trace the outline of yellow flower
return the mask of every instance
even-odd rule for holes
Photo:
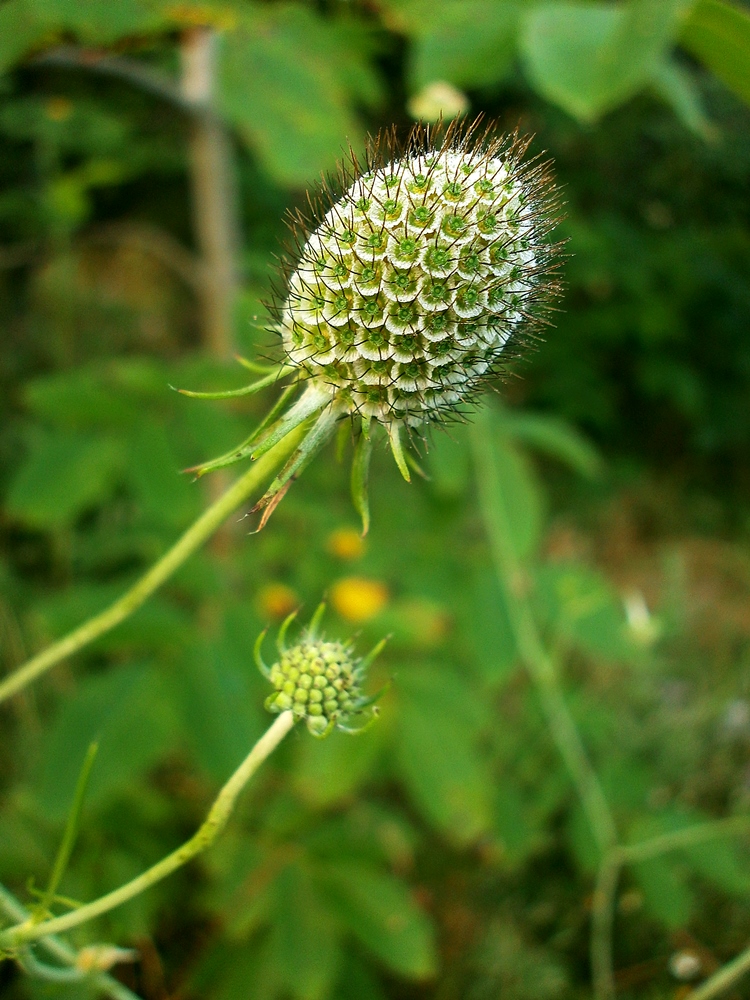
[[[293,589],[279,581],[265,585],[260,591],[258,597],[258,603],[263,616],[279,619],[285,617],[301,603],[299,597]]]
[[[330,553],[343,560],[353,560],[361,557],[365,550],[365,543],[357,529],[345,527],[334,530],[327,538],[327,548]]]
[[[362,623],[376,616],[385,606],[389,597],[388,589],[384,582],[360,577],[347,577],[338,581],[332,586],[330,594],[331,602],[336,611],[344,618],[352,622]]]

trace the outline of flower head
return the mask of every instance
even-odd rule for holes
[[[188,393],[210,398],[243,395],[290,376],[294,381],[268,417],[245,442],[222,457],[194,468],[198,475],[248,456],[258,458],[300,424],[307,428],[302,441],[255,508],[265,508],[261,526],[313,454],[329,440],[342,417],[352,418],[356,442],[352,474],[352,494],[366,533],[369,522],[367,483],[373,427],[384,428],[400,472],[409,480],[409,457],[402,445],[401,434],[420,435],[426,425],[447,423],[493,377],[504,373],[507,362],[534,340],[559,289],[555,275],[558,247],[548,241],[559,209],[548,166],[537,159],[523,160],[529,142],[518,137],[492,138],[492,126],[480,131],[479,120],[468,126],[453,122],[445,131],[417,125],[401,149],[390,131],[372,142],[363,170],[352,153],[351,169],[342,171],[335,192],[327,185],[311,200],[312,217],[296,216],[292,223],[298,242],[275,305],[274,331],[280,335],[285,362],[270,369],[243,361],[250,369],[266,371],[265,376],[247,387],[227,393]],[[305,391],[287,410],[286,403],[300,385]]]
[[[275,689],[265,702],[266,709],[275,713],[291,710],[297,719],[305,719],[309,732],[322,739],[335,728],[351,733],[360,732],[371,724],[378,712],[374,704],[378,696],[365,698],[361,685],[368,667],[382,649],[385,641],[380,642],[363,660],[355,656],[351,645],[335,640],[327,640],[318,633],[318,626],[326,605],[321,604],[308,627],[303,631],[297,643],[290,647],[286,643],[286,632],[296,616],[296,611],[286,619],[280,630],[277,642],[279,660],[269,667],[262,661],[261,646],[266,633],[261,634],[256,645],[255,654],[258,667]]]
[[[328,209],[302,239],[279,311],[279,328],[287,358],[316,389],[327,395],[334,410],[376,420],[387,427],[441,422],[477,389],[534,332],[556,287],[552,274],[554,251],[547,242],[556,204],[545,164],[520,162],[528,143],[517,138],[493,140],[473,127],[451,126],[440,142],[435,143],[428,128],[416,127],[402,153],[381,139],[370,152],[367,169],[343,180],[341,196],[330,195]]]

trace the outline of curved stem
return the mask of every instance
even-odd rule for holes
[[[519,654],[537,689],[553,737],[578,793],[593,836],[602,857],[617,843],[616,827],[599,780],[586,752],[575,723],[568,709],[551,656],[545,648],[524,590],[525,572],[513,549],[512,532],[501,481],[492,447],[492,436],[485,411],[472,427],[472,446],[478,483],[481,509],[500,585],[504,593],[509,619]]]
[[[14,695],[58,663],[109,631],[132,614],[215,532],[229,515],[263,485],[268,477],[297,445],[302,432],[296,428],[258,460],[194,522],[180,538],[129,590],[106,609],[85,622],[66,636],[29,660],[0,682],[0,702]]]
[[[728,963],[696,989],[689,994],[687,1000],[712,1000],[728,990],[732,986],[736,984],[738,980],[750,971],[750,946],[732,961]]]
[[[203,823],[190,840],[135,878],[109,893],[67,914],[35,924],[29,919],[0,933],[0,950],[12,951],[25,943],[69,930],[117,907],[140,894],[178,869],[209,847],[223,830],[234,808],[238,795],[261,764],[278,745],[295,724],[295,718],[291,710],[281,714],[258,741],[245,759],[222,788]]]
[[[98,973],[93,975],[93,982],[104,995],[114,1000],[141,1000],[138,996],[110,975],[106,973]],[[44,949],[52,957],[70,967],[75,967],[78,956],[75,950],[62,940],[53,936],[47,936],[39,941],[39,947]],[[26,921],[32,916],[26,909],[4,886],[0,885],[0,912],[4,913],[10,918],[17,921]]]
[[[590,947],[590,959],[594,997],[598,1000],[612,1000],[615,996],[615,984],[613,968],[613,929],[617,887],[623,860],[622,853],[618,848],[614,848],[605,855],[600,867],[594,891],[592,905],[592,925]]]

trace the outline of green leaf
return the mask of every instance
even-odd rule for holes
[[[122,37],[147,31],[157,26],[161,20],[154,5],[137,0],[93,0],[26,0],[26,6],[49,30],[62,29],[75,33],[84,43],[109,43]]]
[[[203,499],[200,491],[188,477],[180,474],[180,465],[172,449],[168,435],[163,426],[150,422],[142,421],[135,427],[130,439],[127,475],[134,488],[142,512],[150,521],[176,528],[185,527],[199,514]]]
[[[746,102],[750,102],[750,12],[735,5],[716,0],[698,0],[685,21],[679,40],[681,45],[711,70],[728,87]]]
[[[110,373],[102,371],[101,366],[87,366],[80,368],[56,373],[32,380],[24,388],[23,398],[26,406],[32,413],[54,425],[77,430],[106,427],[127,427],[143,416],[143,410],[117,383]]]
[[[672,857],[665,856],[637,863],[632,866],[633,873],[643,895],[645,908],[650,915],[670,929],[677,929],[686,925],[694,912],[695,904],[695,897],[688,884],[686,868]]]
[[[581,2],[544,3],[532,8],[525,17],[521,34],[521,49],[529,79],[542,95],[583,121],[593,121],[632,96],[649,82],[673,41],[679,27],[680,18],[690,0],[631,0],[627,3],[598,4]]]
[[[587,478],[593,478],[601,469],[601,457],[589,441],[568,423],[556,417],[532,413],[527,413],[504,409],[500,411],[499,422],[504,432],[516,441],[557,459]]]
[[[470,482],[470,455],[465,427],[456,426],[442,432],[436,431],[429,443],[426,463],[430,478],[430,488],[442,499],[458,499],[466,493]]]
[[[414,35],[410,60],[410,80],[415,92],[430,82],[445,80],[462,87],[475,87],[493,83],[502,79],[508,72],[512,63],[520,4],[511,0],[443,0],[439,4],[428,0],[412,7],[410,18]]]
[[[512,676],[517,662],[517,650],[508,615],[505,599],[499,584],[496,571],[488,567],[479,567],[465,584],[458,589],[454,610],[459,624],[461,647],[473,655],[473,659],[483,678],[490,684],[502,684]]]
[[[301,5],[289,3],[256,7],[247,12],[237,30],[225,35],[220,66],[219,107],[257,154],[274,178],[289,185],[300,185],[333,168],[348,140],[358,145],[361,132],[352,108],[349,88],[354,81],[361,92],[376,89],[375,82],[346,31]]]
[[[407,978],[419,980],[428,978],[435,974],[437,963],[433,928],[427,916],[417,907],[403,883],[393,877],[361,864],[340,863],[329,868],[322,877],[324,887],[335,908],[336,916],[348,927],[358,940],[394,972]]]
[[[7,508],[10,515],[29,525],[41,528],[56,528],[72,522],[81,513],[107,499],[120,473],[122,450],[116,440],[105,437],[92,437],[80,434],[57,433],[53,436],[46,436],[30,451],[11,483],[7,499]]]
[[[478,753],[479,722],[470,691],[448,670],[412,669],[397,675],[396,684],[400,699],[398,729],[397,756],[399,770],[410,794],[425,818],[457,844],[472,843],[492,826],[491,779],[486,763]]]
[[[299,795],[314,808],[324,808],[352,796],[369,776],[382,746],[382,727],[376,726],[355,737],[336,732],[324,740],[302,740],[298,746],[293,775],[293,781]]]
[[[672,107],[673,111],[685,127],[705,141],[714,141],[717,137],[717,130],[708,117],[704,107],[702,96],[692,72],[674,59],[665,59],[658,66],[652,81],[654,92]]]
[[[321,1000],[329,994],[341,960],[336,926],[327,908],[323,906],[309,873],[301,864],[293,862],[284,868],[274,883],[274,908],[271,945],[280,980],[292,996],[299,1000]]]
[[[86,808],[100,808],[122,793],[132,781],[155,763],[172,743],[174,732],[173,711],[158,675],[149,667],[134,666],[112,670],[100,676],[88,678],[81,683],[75,695],[64,702],[55,716],[43,739],[40,755],[41,764],[37,787],[39,804],[50,818],[59,819],[66,815],[75,787],[81,760],[91,742],[99,741],[97,764],[91,775],[87,795]]]
[[[509,538],[518,560],[523,563],[534,555],[540,544],[545,516],[543,494],[536,475],[528,460],[505,435],[501,426],[494,436],[494,459],[502,494],[502,501],[510,529]]]
[[[8,70],[32,49],[44,36],[46,28],[34,15],[30,4],[25,0],[10,0],[0,7],[0,73]]]

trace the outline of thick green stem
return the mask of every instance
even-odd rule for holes
[[[481,508],[499,581],[504,594],[511,627],[520,657],[536,687],[553,737],[577,790],[599,851],[603,856],[617,841],[616,827],[597,776],[589,760],[577,729],[565,702],[552,659],[545,648],[535,622],[533,613],[525,594],[525,573],[514,552],[511,526],[507,511],[501,478],[498,472],[492,446],[492,435],[486,410],[472,427],[472,445],[477,474]]]
[[[29,919],[0,933],[0,951],[10,952],[29,942],[66,931],[89,921],[119,906],[142,893],[184,865],[211,845],[225,827],[234,808],[238,795],[261,764],[294,726],[295,718],[291,711],[281,714],[258,741],[221,790],[202,825],[190,840],[137,877],[111,892],[67,914],[35,924]]]
[[[78,957],[76,951],[59,938],[52,936],[46,936],[39,941],[39,947],[43,948],[49,955],[62,963],[70,969],[74,969]],[[92,981],[104,995],[114,1000],[141,1000],[138,996],[111,976],[105,973],[95,973],[92,977]],[[12,920],[25,922],[32,916],[19,901],[4,887],[0,884],[0,911]]]
[[[710,1000],[721,995],[738,982],[738,980],[750,972],[750,946],[736,958],[724,966],[701,985],[689,994],[688,1000]]]
[[[112,629],[136,611],[220,526],[227,517],[260,488],[264,487],[268,478],[298,444],[302,431],[296,428],[266,454],[260,458],[193,523],[169,551],[151,567],[128,591],[105,610],[91,618],[66,636],[23,664],[0,683],[0,702],[14,695],[62,660],[78,651]]]

